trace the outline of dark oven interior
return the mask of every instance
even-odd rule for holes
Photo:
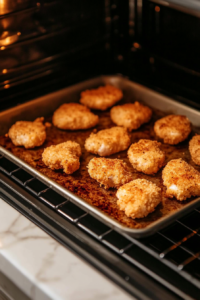
[[[168,1],[116,0],[59,1],[45,0],[38,2],[34,0],[13,1],[9,0],[0,3],[0,26],[1,30],[0,45],[0,59],[1,73],[0,77],[1,105],[7,104],[12,105],[65,86],[102,74],[114,74],[119,73],[130,78],[177,97],[183,102],[189,100],[192,105],[198,104],[200,90],[199,83],[200,66],[199,51],[199,34],[200,21],[198,12],[199,6],[198,1],[184,1],[172,0]]]
[[[0,101],[2,109],[18,104],[89,78],[103,74],[119,74],[175,98],[196,108],[200,108],[200,87],[199,83],[200,67],[199,48],[200,6],[198,1],[186,1],[172,0],[168,1],[126,0],[85,0],[67,1],[42,0],[38,2],[34,0],[25,0],[21,1],[0,1],[0,26],[1,30],[0,43]],[[0,196],[63,244],[80,255],[138,299],[199,299],[200,285],[200,240],[199,231],[200,225],[200,208],[196,209],[186,216],[151,237],[139,240],[128,236],[123,236],[71,202],[58,197],[53,191],[6,157],[0,157]]]

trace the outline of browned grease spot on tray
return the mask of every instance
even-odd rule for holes
[[[174,199],[165,198],[165,188],[163,185],[161,177],[162,173],[161,169],[155,176],[146,175],[133,170],[127,158],[127,151],[124,151],[111,156],[109,158],[120,158],[128,163],[134,175],[134,179],[141,178],[150,180],[162,188],[162,203],[157,207],[155,211],[148,216],[142,219],[138,219],[134,220],[125,216],[124,211],[120,211],[117,205],[116,190],[112,189],[106,190],[100,187],[98,183],[90,177],[87,170],[87,166],[89,162],[95,155],[88,153],[84,148],[84,143],[86,139],[94,129],[73,132],[60,130],[52,126],[53,127],[47,128],[47,139],[43,146],[32,150],[27,150],[22,147],[18,147],[14,146],[8,137],[2,136],[0,138],[0,144],[15,155],[25,161],[30,165],[56,182],[82,198],[87,202],[97,207],[121,223],[131,228],[144,228],[156,220],[171,213],[185,206],[185,205],[193,199],[181,202]],[[53,144],[57,144],[69,140],[78,142],[81,146],[82,150],[81,165],[80,169],[71,175],[67,175],[61,171],[53,171],[45,166],[41,158],[43,149]],[[176,146],[172,146],[163,144],[162,148],[166,153],[166,162],[172,159],[179,158],[181,157],[197,169],[200,170],[200,167],[196,166],[192,161],[188,149],[188,140]],[[153,116],[151,122],[143,126],[138,130],[132,132],[132,142],[138,142],[141,138],[150,139],[155,139],[153,128],[153,125],[156,120],[164,116],[162,112],[154,110]],[[107,110],[106,112],[99,112],[100,122],[97,127],[97,131],[114,126],[110,118],[110,114]],[[47,118],[46,121],[51,121],[51,118]]]

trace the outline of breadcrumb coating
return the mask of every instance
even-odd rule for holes
[[[172,145],[175,145],[183,141],[187,138],[191,131],[191,124],[189,120],[186,116],[176,115],[169,115],[155,122],[154,126],[154,130],[156,134],[159,138],[163,139],[164,143]]]
[[[63,169],[66,174],[71,174],[77,170],[79,169],[80,165],[79,158],[81,155],[81,148],[79,144],[75,142],[71,141],[66,141],[68,142],[61,143],[57,145],[53,145],[45,149],[42,155],[42,159],[46,166],[47,166],[53,170],[62,169]]]
[[[66,103],[62,105],[54,112],[52,121],[53,121],[54,126],[55,126],[61,129],[68,130],[73,130],[86,129],[91,128],[97,125],[99,121],[99,117],[91,112],[86,106],[76,103]]]
[[[129,160],[133,166],[137,171],[142,172],[146,174],[153,174],[157,173],[159,169],[163,166],[165,159],[165,153],[160,149],[161,143],[154,141],[143,139],[142,139],[137,143],[132,144],[128,151],[128,156]]]
[[[119,206],[120,210],[123,210],[127,216],[133,218],[133,219],[138,218],[144,218],[150,213],[154,211],[156,206],[161,202],[161,189],[152,182],[145,179],[136,179],[126,184],[119,188],[116,195],[118,199],[117,203]]]
[[[49,122],[45,122],[45,127],[47,128],[49,128],[53,125]]]
[[[189,145],[189,149],[192,159],[193,160],[195,164],[200,165],[200,135],[196,135],[190,140]]]
[[[152,110],[148,107],[136,101],[134,104],[132,103],[121,105],[116,106],[111,109],[110,114],[112,121],[119,126],[122,126],[126,128],[130,131],[137,129],[143,124],[149,122],[152,116]]]
[[[112,127],[112,128],[99,131],[98,133],[91,133],[91,135],[86,139],[85,144],[85,149],[89,152],[96,154],[100,156],[108,156],[110,155],[124,150],[127,149],[130,144],[131,140],[129,134],[128,134],[126,129],[122,127]]]
[[[163,183],[167,188],[166,195],[171,198],[176,197],[176,199],[182,201],[193,196],[200,196],[200,173],[196,170],[190,165],[180,158],[181,159],[176,159],[172,160],[167,164],[162,173]]]
[[[9,130],[8,135],[9,137],[12,141],[14,145],[19,146],[23,146],[27,149],[29,149],[37,147],[42,145],[46,139],[46,129],[44,125],[43,124],[44,119],[45,118],[41,117],[32,122],[28,121],[19,121],[14,124]]]
[[[130,172],[127,164],[121,160],[117,159],[98,158],[95,158],[91,159],[88,165],[88,171],[91,177],[96,180],[107,189],[110,188],[118,188],[122,185],[129,182],[134,179],[133,178],[132,173]]]
[[[107,109],[112,106],[123,98],[123,94],[121,90],[115,87],[110,85],[105,85],[107,86],[102,86],[96,89],[88,90],[82,92],[81,95],[80,103],[81,103],[92,109],[102,110],[102,111]]]

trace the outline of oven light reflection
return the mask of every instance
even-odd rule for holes
[[[3,50],[2,47],[12,44],[18,40],[18,37],[19,35],[15,33],[16,34],[12,34],[6,31],[4,33],[6,34],[2,34],[0,38],[0,45],[2,45],[1,49]]]
[[[11,86],[8,84],[7,84],[3,87],[6,89],[7,89]]]
[[[155,6],[155,10],[156,12],[160,12],[160,7],[159,6]]]
[[[4,74],[8,73],[7,72],[7,69],[3,69],[2,72]]]
[[[136,49],[140,48],[140,44],[136,42],[133,43],[134,48],[136,48]]]

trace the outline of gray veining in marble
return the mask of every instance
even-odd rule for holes
[[[24,292],[32,299],[37,300],[47,300],[51,299],[58,300],[102,300],[128,300],[132,298],[102,275],[57,242],[2,200],[0,198],[0,270],[9,278]]]

